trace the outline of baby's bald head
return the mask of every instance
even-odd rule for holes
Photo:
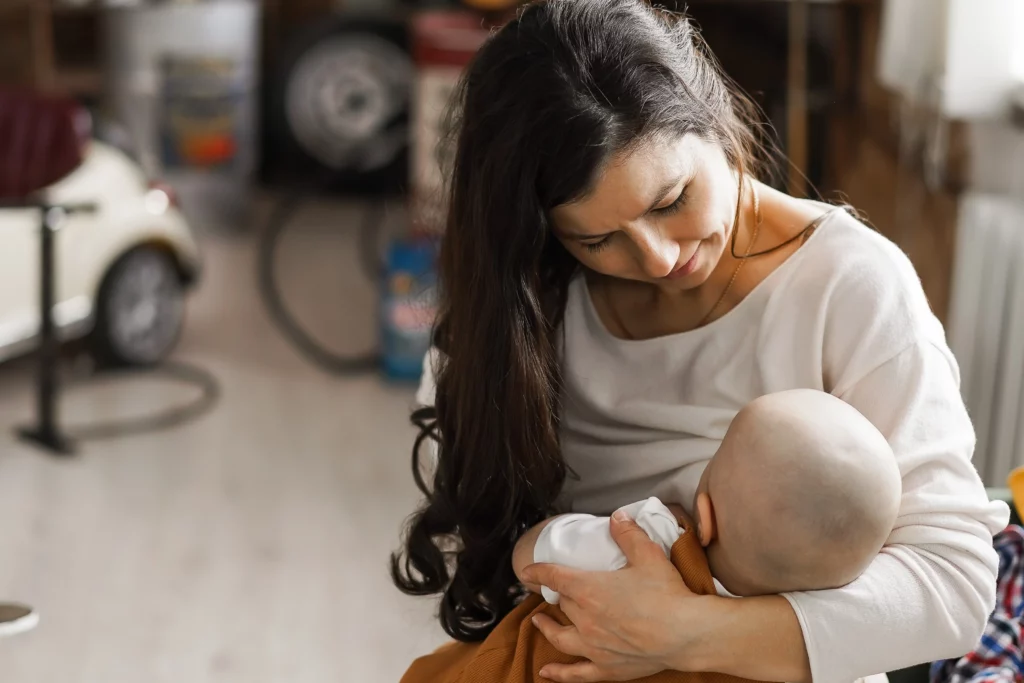
[[[844,585],[859,576],[880,550],[893,527],[900,501],[901,479],[891,448],[875,427],[854,408],[827,393],[808,390],[794,390],[767,395],[752,402],[737,415],[705,475],[701,488],[708,494],[714,509],[716,540],[707,550],[712,571],[730,592],[745,595],[831,588]]]

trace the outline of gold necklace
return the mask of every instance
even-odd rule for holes
[[[740,271],[750,256],[753,247],[759,235],[760,228],[763,220],[760,210],[759,195],[755,186],[751,183],[751,190],[753,194],[753,210],[755,223],[751,238],[744,255],[739,261],[735,268],[727,285],[713,305],[698,323],[697,328],[702,327],[708,323],[714,313],[722,303],[732,288]],[[732,236],[732,243],[734,247],[736,234],[738,230],[738,225]]]

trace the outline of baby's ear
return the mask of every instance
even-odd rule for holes
[[[708,547],[715,538],[717,534],[715,515],[711,499],[707,492],[703,491],[698,494],[694,511],[696,516],[697,532],[699,541],[702,547]]]

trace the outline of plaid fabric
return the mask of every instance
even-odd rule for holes
[[[1024,615],[1024,527],[1012,525],[994,537],[994,546],[1000,558],[996,607],[976,648],[961,659],[937,662],[931,666],[931,683],[981,683],[1011,681],[1024,681],[1024,656],[1022,652],[1022,619]]]

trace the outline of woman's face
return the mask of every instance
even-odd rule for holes
[[[717,265],[731,234],[737,203],[737,175],[729,165],[721,147],[691,134],[674,140],[652,140],[626,155],[613,158],[602,171],[592,192],[580,200],[556,207],[551,214],[557,238],[583,265],[599,273],[618,278],[650,283],[669,291],[691,289],[704,283]]]

